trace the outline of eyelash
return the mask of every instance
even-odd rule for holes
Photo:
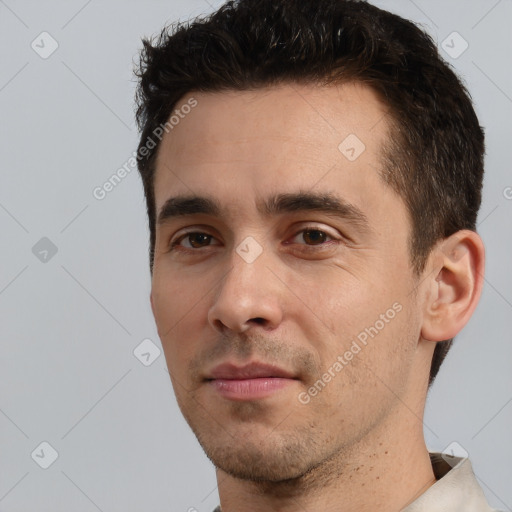
[[[303,248],[302,251],[316,251],[324,249],[327,247],[331,247],[333,243],[340,242],[341,240],[336,238],[326,231],[313,226],[308,226],[294,233],[293,238],[294,238],[298,235],[305,232],[310,231],[321,233],[332,239],[315,245],[304,245],[307,249]],[[209,237],[214,238],[213,236],[206,232],[198,231],[192,231],[185,233],[169,244],[169,252],[176,250],[180,251],[183,253],[198,254],[201,249],[211,247],[210,245],[198,248],[189,248],[178,245],[182,242],[181,241],[193,235],[205,235]]]

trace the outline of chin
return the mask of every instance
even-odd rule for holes
[[[272,454],[265,453],[261,450],[240,448],[235,450],[231,447],[224,450],[215,449],[209,453],[205,451],[206,454],[216,467],[233,477],[243,480],[248,480],[258,482],[272,482],[276,483],[298,479],[306,474],[310,468],[305,465],[303,461],[296,458],[292,461],[289,457],[283,457],[283,454],[272,450]]]
[[[238,440],[226,433],[222,436],[195,435],[207,456],[217,468],[238,479],[260,482],[281,482],[302,477],[315,465],[311,460],[312,453],[308,450],[303,441],[294,439],[289,436],[282,437],[275,432],[267,436],[265,441],[258,438],[252,440],[247,436],[240,436]]]
[[[197,411],[181,408],[183,415],[205,453],[215,467],[237,479],[273,483],[295,481],[305,476],[331,456],[335,447],[333,442],[328,442],[318,430],[312,429],[309,422],[299,425],[287,425],[283,420],[270,422],[264,420],[266,409],[261,403],[243,403],[231,409],[231,421],[213,420],[209,414],[196,414]]]

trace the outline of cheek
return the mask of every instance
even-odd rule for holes
[[[339,423],[339,431],[342,439],[344,433],[364,428],[386,413],[397,398],[404,395],[413,362],[415,342],[405,307],[383,326],[378,315],[369,315],[374,321],[362,322],[361,328],[354,330],[361,335],[350,334],[346,337],[339,336],[324,359],[323,373],[319,377],[322,382],[311,383],[319,390],[311,401],[316,411],[321,412],[323,419],[330,418],[332,422]],[[377,306],[376,311],[381,311]]]
[[[371,322],[381,313],[382,303],[386,303],[386,299],[377,294],[375,285],[362,276],[354,276],[344,270],[344,277],[338,269],[336,275],[326,279],[321,292],[315,295],[318,313],[332,332],[341,340],[357,336]]]
[[[199,287],[197,280],[185,279],[178,272],[169,270],[165,264],[160,263],[159,265],[155,265],[152,280],[152,291],[153,311],[157,325],[162,331],[164,335],[177,325],[182,321],[187,321],[189,316],[199,304],[200,297],[204,296],[205,290]]]
[[[361,350],[355,358],[360,358],[362,367],[364,366],[368,382],[368,386],[373,388],[380,393],[392,397],[401,394],[412,364],[419,333],[416,311],[406,304],[396,301],[391,304],[384,303],[376,315],[368,321],[367,325],[360,331],[355,339]]]
[[[189,372],[190,362],[195,358],[200,347],[193,341],[199,337],[191,335],[190,330],[177,327],[162,340],[162,346],[167,366],[173,385],[176,395],[178,395],[191,390],[190,371]]]
[[[177,378],[181,375],[185,375],[188,363],[194,356],[199,348],[197,342],[201,339],[199,332],[207,316],[206,302],[199,299],[205,295],[194,294],[189,287],[184,287],[179,278],[161,280],[154,274],[152,287],[153,311],[155,321],[166,359],[169,371]]]
[[[368,279],[355,278],[337,282],[333,280],[327,283],[317,304],[321,304],[322,319],[329,328],[331,342],[320,349],[326,352],[321,356],[325,366],[330,367],[336,360],[338,356],[343,356],[342,364],[353,367],[353,371],[360,371],[358,362],[369,367],[388,372],[398,363],[400,354],[409,344],[414,343],[414,332],[410,331],[416,324],[413,315],[418,313],[406,308],[407,293],[400,289],[400,284],[391,282],[388,278],[382,277],[378,286]],[[350,369],[347,373],[353,373]]]

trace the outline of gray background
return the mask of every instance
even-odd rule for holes
[[[30,1],[0,0],[0,153],[1,157],[0,224],[2,243],[0,274],[0,321],[2,340],[0,399],[0,511],[188,511],[210,511],[219,503],[214,472],[177,408],[163,356],[153,350],[147,367],[133,353],[144,338],[161,348],[149,303],[150,283],[147,254],[148,234],[142,186],[135,169],[102,200],[96,200],[92,193],[129,159],[139,140],[134,123],[132,60],[136,60],[141,37],[156,33],[164,23],[209,12],[222,3],[203,0],[141,1]],[[430,394],[426,410],[425,433],[430,450],[443,450],[456,441],[456,451],[467,451],[491,505],[512,511],[511,460],[512,389],[510,320],[512,312],[512,275],[510,271],[512,199],[511,145],[512,78],[510,62],[512,47],[512,2],[508,0],[400,0],[381,0],[376,4],[421,23],[440,45],[455,30],[470,46],[457,59],[440,50],[467,82],[487,137],[485,192],[478,228],[487,248],[486,283],[478,310],[458,338]],[[39,51],[49,51],[52,42],[39,34],[45,30],[58,42],[58,49],[45,60],[30,46],[34,39]],[[51,462],[51,450],[41,442],[49,443],[59,456],[46,470],[39,465]],[[463,48],[461,39],[448,39],[453,53]]]

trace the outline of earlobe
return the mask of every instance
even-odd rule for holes
[[[425,304],[422,329],[421,334],[423,339],[433,341],[442,341],[450,339],[460,332],[473,313],[480,297],[484,278],[485,252],[484,246],[480,237],[476,232],[468,230],[461,230],[443,240],[439,245],[434,248],[431,258],[431,273],[426,283],[431,289]]]

